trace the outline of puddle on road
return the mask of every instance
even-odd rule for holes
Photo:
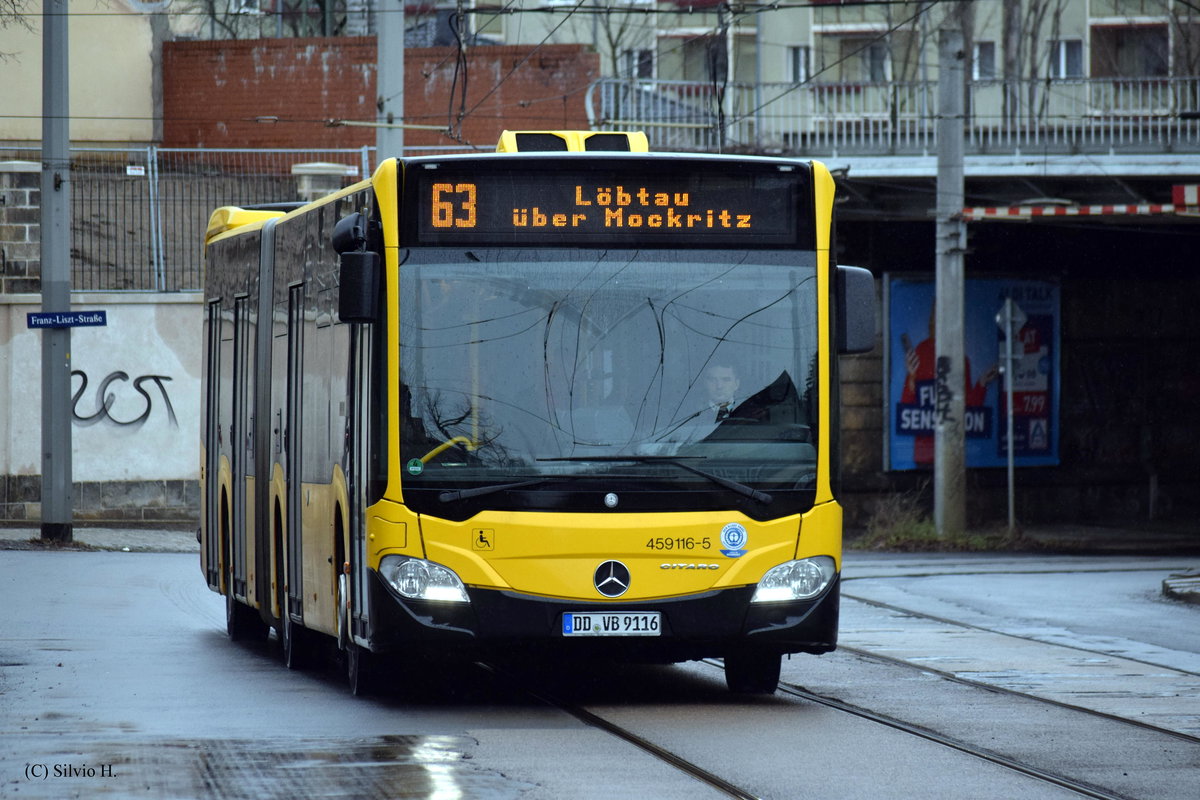
[[[209,800],[294,800],[298,798],[330,798],[454,800],[464,799],[505,800],[518,797],[531,786],[507,779],[499,773],[475,767],[470,759],[477,742],[468,736],[391,736],[357,739],[296,739],[232,740],[98,741],[90,743],[75,742],[68,752],[45,757],[47,778],[20,783],[21,798],[50,797],[136,796],[148,798],[205,798]]]

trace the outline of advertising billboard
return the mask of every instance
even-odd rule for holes
[[[1002,310],[1008,298],[1014,301],[1013,416],[1014,461],[1016,466],[1046,466],[1059,464],[1060,350],[1060,287],[1056,282],[1005,278],[972,278],[965,281],[964,314],[964,346],[966,466],[970,468],[1002,467],[1007,464],[1007,405],[1002,369],[1005,350]],[[887,328],[886,358],[887,408],[886,462],[891,470],[932,469],[935,427],[938,420],[934,328],[934,279],[891,276],[885,277]]]

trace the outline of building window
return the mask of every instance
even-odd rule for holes
[[[811,48],[807,46],[789,46],[788,51],[790,66],[790,75],[792,83],[804,83],[811,79]]]
[[[1120,77],[1124,78],[1163,77],[1169,75],[1169,33],[1166,24],[1132,26],[1094,26],[1091,30],[1091,64],[1093,77]]]
[[[654,50],[646,48],[627,49],[622,52],[621,63],[622,78],[652,79],[654,70]]]
[[[1084,77],[1083,66],[1083,47],[1082,40],[1074,39],[1065,39],[1051,41],[1050,60],[1050,77],[1062,79]]]
[[[851,72],[858,72],[858,80],[868,83],[886,83],[888,78],[888,44],[872,38],[865,40],[861,38],[842,42],[841,51],[850,64]]]
[[[996,79],[996,47],[994,41],[977,41],[974,46],[973,80],[987,81]]]
[[[1174,56],[1174,69],[1176,75],[1188,75],[1192,76],[1200,74],[1200,21],[1191,23],[1175,22],[1176,28]]]
[[[889,81],[890,68],[887,43],[878,37],[848,37],[840,37],[836,68],[832,70],[834,81],[845,83],[881,83]]]
[[[728,68],[728,55],[725,37],[706,34],[687,38],[683,41],[679,48],[682,59],[681,79],[687,81],[712,82],[724,83]]]

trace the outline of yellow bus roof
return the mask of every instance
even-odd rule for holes
[[[267,220],[284,216],[285,212],[276,210],[249,210],[231,206],[225,206],[217,209],[212,213],[206,230],[205,241],[208,242],[216,236],[230,230],[255,223],[261,223]]]

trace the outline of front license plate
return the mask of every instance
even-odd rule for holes
[[[563,613],[562,630],[564,636],[661,636],[661,612],[589,612],[587,613]]]

